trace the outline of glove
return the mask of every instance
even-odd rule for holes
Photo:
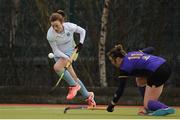
[[[115,104],[112,104],[115,102],[111,101],[108,105],[107,109],[105,109],[109,112],[113,112],[114,110]]]
[[[83,45],[84,44],[80,43],[76,45],[75,48],[76,50],[77,48],[77,53],[80,51]]]

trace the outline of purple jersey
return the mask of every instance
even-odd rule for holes
[[[159,57],[152,55],[136,51],[132,52],[129,52],[123,59],[123,61],[120,67],[120,70],[126,71],[129,75],[133,75],[137,72],[135,71],[140,71],[145,70],[155,72],[158,67],[163,64],[166,60],[160,57]]]

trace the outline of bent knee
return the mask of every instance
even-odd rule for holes
[[[58,72],[63,70],[67,63],[67,60],[65,59],[60,59],[55,63],[53,69],[54,67],[55,72]]]
[[[63,65],[62,67],[57,64],[53,64],[55,65],[53,67],[55,72],[58,72],[63,70],[64,69]]]

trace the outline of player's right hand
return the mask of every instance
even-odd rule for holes
[[[80,43],[76,45],[75,48],[76,50],[77,48],[77,53],[80,51],[83,45],[84,44]]]
[[[108,106],[106,110],[109,112],[113,112],[114,110],[115,105],[114,105],[110,102],[108,105]]]

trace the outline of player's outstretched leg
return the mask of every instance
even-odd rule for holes
[[[76,95],[78,90],[79,91],[81,87],[81,86],[74,81],[74,80],[68,71],[66,71],[68,70],[64,71],[64,78],[66,82],[70,85],[68,94],[66,98],[68,99],[66,100],[70,100],[73,99]],[[63,74],[61,73],[57,74],[59,75]]]
[[[175,113],[175,109],[167,106],[167,105],[164,104],[158,101],[153,100],[149,100],[148,105],[148,109],[144,108],[141,109],[138,113],[138,115],[142,115],[157,116],[164,116],[170,114],[174,114]]]
[[[88,92],[86,88],[82,82],[80,81],[82,80],[77,80],[79,85],[81,86],[80,92],[82,95],[86,100],[85,101],[89,104],[87,105],[95,107],[96,105],[96,103],[94,99],[94,93],[92,92]]]
[[[170,107],[162,109],[160,109],[152,112],[147,115],[154,116],[163,116],[171,114],[174,114],[175,113],[175,109]]]
[[[152,111],[157,111],[155,110],[161,109],[168,108],[168,106],[156,100],[149,100],[147,105],[148,109]]]
[[[66,99],[69,100],[73,99],[76,95],[77,93],[77,91],[79,91],[81,87],[78,83],[77,85],[73,86],[71,86],[69,87],[69,91],[67,96]]]
[[[94,99],[94,93],[92,92],[88,92],[89,94],[89,96],[86,100],[86,102],[90,105],[88,106],[95,107],[96,107],[96,103]]]
[[[149,100],[148,105],[148,109],[154,112],[149,113],[149,115],[156,116],[162,116],[175,113],[175,109],[172,108],[167,106],[167,105],[164,104],[158,101],[153,100]]]

